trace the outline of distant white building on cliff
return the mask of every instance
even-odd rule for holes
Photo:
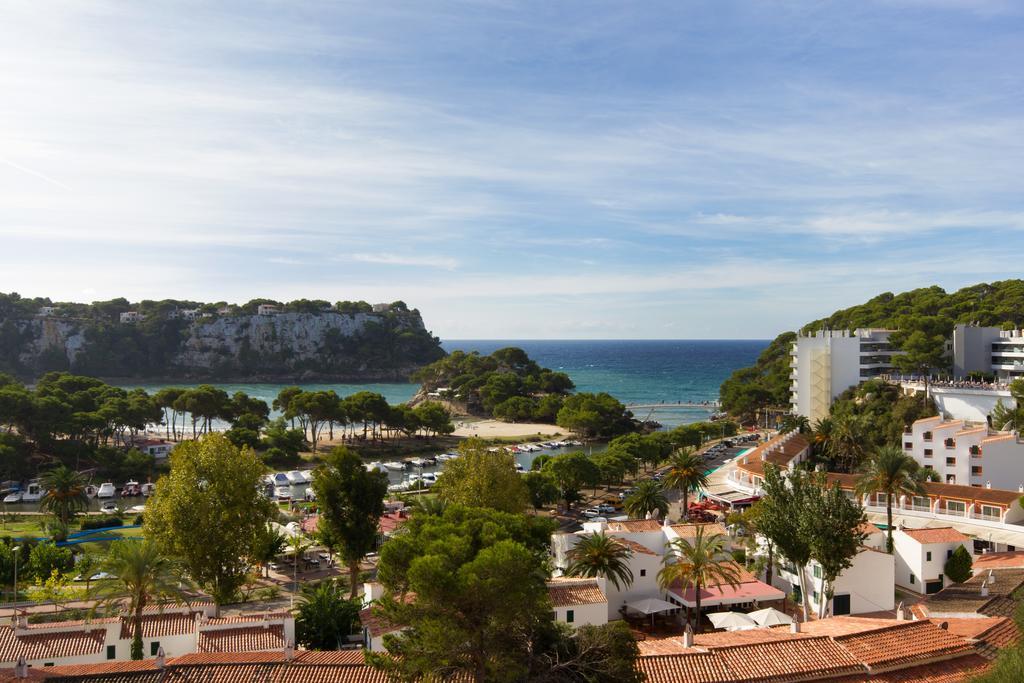
[[[262,316],[273,315],[280,313],[280,307],[276,305],[272,304],[260,304],[257,310],[257,314]]]
[[[121,324],[133,324],[145,320],[146,316],[143,314],[136,311],[129,311],[125,312],[121,312],[119,318]]]
[[[893,372],[892,357],[900,352],[893,349],[889,341],[892,330],[872,329],[857,329],[851,333],[847,331],[820,330],[811,335],[799,336],[791,348],[791,405],[793,414],[804,415],[813,422],[827,416],[832,401],[845,390],[879,375]]]

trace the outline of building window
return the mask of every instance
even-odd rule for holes
[[[913,446],[912,442],[905,442],[904,445],[904,449],[906,450],[910,450],[914,447]]]
[[[964,502],[956,501],[945,501],[945,505],[947,513],[957,515],[964,515],[966,510],[966,506]]]
[[[980,446],[976,445],[972,445],[969,449],[970,454],[973,456],[981,456],[982,450]]]
[[[641,569],[640,571],[640,575],[641,577],[645,577],[646,575],[646,569]]]
[[[108,645],[106,649],[106,659],[111,660],[116,658],[116,645]]]
[[[815,564],[813,568],[813,574],[814,578],[820,578],[822,577],[822,573],[820,565]]]
[[[566,623],[573,623],[574,621],[574,610],[567,610],[566,615]]]
[[[987,518],[1002,519],[1002,509],[998,507],[989,505],[981,505],[981,515]]]
[[[946,466],[955,466],[956,464],[956,458],[954,457],[946,457]]]
[[[972,466],[971,471],[972,469],[972,476],[981,476],[983,472],[983,470],[982,466]]]
[[[930,561],[929,562],[932,560],[932,554],[929,550],[927,553],[926,551],[926,561]]]
[[[877,493],[876,496],[876,506],[885,506],[887,503],[888,495],[884,493]]]
[[[159,641],[152,641],[150,651],[151,649],[151,656],[156,656],[160,647]]]
[[[813,590],[815,591],[812,591],[812,601],[816,603],[819,599],[819,593],[817,590]]]
[[[944,443],[947,449],[951,449],[955,447],[955,440],[952,438],[947,438]]]
[[[913,573],[911,573],[909,578],[909,582],[911,585],[915,584],[915,577]]]
[[[913,508],[922,508],[926,510],[930,510],[930,502],[928,498],[920,496],[915,496],[911,498]]]
[[[932,433],[931,431],[927,431],[923,433],[923,440],[927,442],[933,441],[932,440]]]
[[[924,456],[927,458],[932,457],[933,451],[932,453],[932,449],[928,448],[927,448],[925,449],[924,450]]]
[[[946,554],[946,558],[947,560],[951,558],[953,553],[953,550],[947,550]]]

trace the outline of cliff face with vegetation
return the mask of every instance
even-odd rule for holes
[[[28,378],[56,369],[102,377],[203,380],[406,380],[413,371],[444,356],[437,339],[426,330],[418,310],[410,310],[401,302],[375,308],[362,302],[294,302],[276,305],[278,312],[262,315],[257,312],[262,300],[239,306],[172,301],[129,303],[123,299],[86,305],[53,303],[43,299],[23,299],[14,295],[0,295],[0,370]],[[134,322],[121,322],[121,313],[139,313],[143,318]]]
[[[885,328],[898,330],[891,340],[897,347],[907,349],[916,343],[928,344],[933,339],[936,343],[950,336],[956,324],[974,324],[1014,329],[1024,326],[1024,279],[977,284],[949,294],[937,286],[918,289],[898,294],[884,293],[864,303],[837,311],[825,318],[808,323],[800,331],[807,332],[821,329],[850,330],[861,328]],[[721,386],[720,393],[724,408],[735,415],[750,416],[758,409],[767,406],[786,407],[789,402],[790,346],[797,334],[793,332],[784,332],[777,337],[761,355],[754,366],[736,370]]]

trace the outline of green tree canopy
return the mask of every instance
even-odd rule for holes
[[[446,463],[444,474],[433,489],[444,502],[474,507],[484,507],[509,512],[522,512],[527,506],[529,495],[522,476],[516,471],[514,454],[504,450],[494,453],[488,451],[481,440],[470,439],[459,446],[461,457]]]
[[[182,558],[191,576],[209,592],[218,606],[231,601],[243,583],[249,563],[256,554],[257,542],[273,515],[273,506],[261,493],[265,468],[256,454],[249,448],[238,449],[222,435],[213,433],[195,441],[184,442],[171,452],[171,472],[159,480],[154,494],[147,503],[144,527],[145,536],[154,540],[163,554]]]

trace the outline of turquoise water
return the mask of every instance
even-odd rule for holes
[[[578,391],[596,392],[605,391],[627,404],[651,404],[713,401],[717,399],[719,385],[735,369],[752,364],[758,355],[768,345],[768,340],[597,340],[453,340],[442,342],[445,350],[478,351],[484,355],[505,346],[519,346],[542,366],[567,373],[576,384]],[[405,402],[415,394],[418,385],[407,383],[378,383],[362,384],[312,383],[299,385],[308,390],[333,390],[343,397],[364,389],[380,393],[391,403]],[[665,410],[635,409],[637,417],[655,419],[669,427],[705,419],[711,411],[699,408],[678,409],[667,406]],[[229,393],[241,391],[271,403],[281,389],[290,384],[259,383],[249,384],[218,384]],[[165,384],[136,384],[151,392],[161,389]]]

